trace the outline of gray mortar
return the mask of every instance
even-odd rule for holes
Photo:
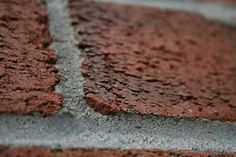
[[[55,91],[64,94],[64,106],[62,110],[51,117],[45,118],[33,116],[5,115],[0,115],[0,144],[10,145],[15,146],[30,145],[47,146],[55,148],[78,147],[93,147],[120,148],[124,149],[133,148],[168,149],[188,149],[225,151],[236,152],[236,122],[225,122],[178,118],[151,116],[141,116],[133,114],[124,114],[112,116],[103,116],[95,112],[88,106],[83,98],[82,84],[84,79],[81,74],[80,67],[82,60],[80,56],[80,52],[75,45],[73,29],[70,24],[69,15],[67,5],[67,1],[63,0],[47,0],[47,4],[49,17],[50,30],[53,36],[54,40],[51,46],[56,52],[58,56],[57,68],[58,68],[61,76],[61,80]]]

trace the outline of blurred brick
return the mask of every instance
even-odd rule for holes
[[[24,147],[12,148],[1,146],[0,147],[0,157],[55,157],[53,156],[60,157],[98,157],[96,156],[103,157],[156,157],[172,157],[176,156],[181,157],[234,157],[236,154],[234,153],[220,153],[214,152],[194,151],[189,151],[191,150],[183,151],[172,151],[150,150],[143,150],[133,149],[129,150],[111,149],[92,149],[76,148],[58,149],[54,149],[35,147]]]

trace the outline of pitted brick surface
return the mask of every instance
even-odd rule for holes
[[[194,117],[234,121],[236,120],[236,35],[235,28],[229,28],[213,22],[210,22],[198,15],[179,11],[163,11],[152,8],[85,1],[70,0],[72,24],[78,34],[78,46],[81,50],[85,60],[82,65],[82,72],[85,78],[84,91],[87,102],[97,111],[103,114],[110,114],[120,112],[128,112],[133,111],[142,114],[148,114],[185,117]]]
[[[55,157],[53,156],[62,157],[98,157],[96,156],[103,157],[145,157],[171,157],[175,156],[182,157],[232,157],[236,155],[235,153],[220,153],[214,152],[192,151],[171,151],[149,150],[143,150],[133,149],[129,150],[109,149],[90,149],[78,148],[58,149],[54,149],[35,147],[26,147],[12,148],[1,146],[0,147],[0,157],[29,157],[27,156],[34,157]]]
[[[57,70],[54,66],[56,61],[56,57],[53,51],[46,48],[51,43],[51,38],[48,31],[46,11],[44,7],[40,4],[37,4],[36,0],[0,0],[0,113],[11,113],[30,114],[34,112],[39,112],[45,115],[49,115],[62,107],[61,97],[62,96],[53,92],[54,86],[58,80]]]

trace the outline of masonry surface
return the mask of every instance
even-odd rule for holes
[[[0,113],[32,114],[33,113],[38,112],[44,115],[49,115],[58,110],[62,107],[62,95],[53,92],[55,84],[58,82],[59,78],[57,74],[57,69],[53,66],[56,62],[56,57],[53,50],[45,48],[50,44],[52,39],[50,36],[47,24],[47,14],[44,6],[36,3],[36,1],[24,0],[18,2],[14,0],[7,1],[1,1],[0,10],[0,85]]]
[[[2,148],[0,145],[0,157],[6,157],[4,156],[11,157],[29,157],[27,156],[34,157],[56,157],[54,156],[61,157],[97,157],[95,156],[104,157],[145,157],[174,157],[172,156],[187,157],[195,156],[204,157],[209,157],[213,156],[218,157],[231,157],[235,154],[231,153],[223,153],[209,152],[187,151],[171,151],[149,150],[140,150],[134,149],[130,150],[112,149],[84,149],[86,148],[80,149],[76,148],[64,149],[52,149],[36,147],[28,147],[10,148],[2,146]]]
[[[77,0],[44,0],[24,0],[20,2],[11,0],[0,0],[0,52],[1,57],[0,61],[1,73],[0,113],[0,156],[98,156],[225,156],[235,156],[236,148],[235,97],[235,60],[235,26],[236,8],[222,1],[200,0],[114,0],[110,3],[106,3]],[[156,105],[158,99],[164,103]]]
[[[127,5],[122,5],[94,2],[70,0],[72,22],[78,34],[78,47],[82,50],[82,55],[85,59],[82,66],[82,73],[86,80],[84,87],[87,103],[97,111],[106,114],[123,111],[128,112],[137,112],[140,114],[149,114],[169,116],[192,117],[236,121],[236,115],[236,49],[235,44],[236,32],[235,28],[226,27],[213,22],[209,22],[199,15],[178,11],[162,11],[157,9]],[[183,23],[185,26],[183,30]]]

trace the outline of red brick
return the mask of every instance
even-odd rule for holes
[[[39,112],[45,115],[49,115],[62,107],[62,102],[61,95],[53,92],[55,84],[57,83],[59,79],[56,68],[54,66],[56,61],[56,57],[53,50],[46,48],[52,40],[49,34],[46,11],[43,5],[37,4],[36,0],[1,0],[0,3],[0,113],[11,113],[30,114],[34,112]]]
[[[82,67],[82,72],[86,80],[84,87],[85,96],[90,106],[100,113],[109,114],[120,112],[128,112],[132,111],[141,114],[148,114],[169,116],[192,117],[234,121],[236,121],[236,48],[235,44],[236,36],[236,29],[224,26],[215,22],[211,22],[196,14],[178,11],[161,10],[153,8],[86,1],[70,0],[72,24],[77,32],[78,47],[81,49],[84,60]]]
[[[145,157],[171,157],[175,156],[184,157],[232,157],[236,156],[236,153],[223,153],[217,152],[197,151],[192,151],[188,150],[184,151],[177,151],[171,150],[167,151],[159,150],[143,150],[133,149],[129,150],[111,149],[92,149],[76,148],[58,149],[54,149],[35,147],[25,147],[11,148],[2,146],[1,148],[0,146],[0,157],[55,157],[53,156],[62,157],[98,157],[96,156],[103,157]]]

